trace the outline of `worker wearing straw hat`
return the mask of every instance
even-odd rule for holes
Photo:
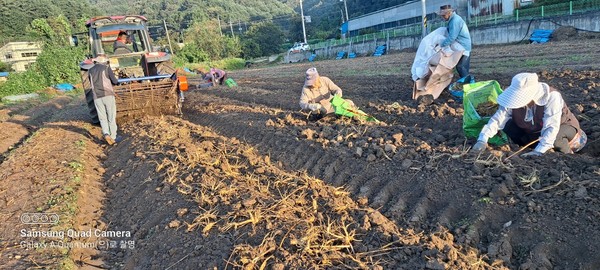
[[[497,99],[499,108],[482,130],[476,143],[473,147],[473,151],[481,151],[486,148],[488,139],[494,136],[499,130],[503,130],[514,143],[524,146],[538,140],[533,151],[520,155],[523,157],[540,156],[551,149],[564,153],[573,153],[582,149],[587,140],[586,134],[580,128],[578,120],[568,108],[560,93],[545,83],[539,83],[537,73],[521,73],[514,76],[510,85]]]

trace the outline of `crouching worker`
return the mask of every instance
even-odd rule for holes
[[[541,156],[552,148],[563,153],[573,153],[582,149],[587,140],[586,134],[580,128],[579,123],[575,116],[568,108],[560,93],[545,83],[538,82],[538,76],[534,73],[521,73],[514,76],[510,86],[497,97],[499,108],[482,130],[479,136],[478,141],[473,147],[472,151],[481,151],[486,148],[488,139],[495,135],[499,130],[503,130],[513,142],[521,146],[531,144],[536,147],[533,151],[520,155],[524,157]],[[531,143],[539,139],[537,145]]]
[[[214,86],[218,85],[216,84],[223,85],[224,81],[227,80],[227,74],[228,73],[223,70],[216,68],[210,68],[210,70],[204,77],[204,79],[213,83],[213,87]]]
[[[314,113],[327,114],[335,111],[330,101],[334,95],[342,96],[342,90],[331,80],[327,77],[319,76],[317,69],[313,67],[307,70],[306,73],[305,82],[302,91],[299,103],[302,110],[309,110]],[[346,100],[348,102],[353,105],[352,101]]]

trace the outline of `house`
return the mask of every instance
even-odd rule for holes
[[[351,36],[357,36],[366,31],[380,31],[390,29],[402,28],[408,26],[420,25],[422,22],[422,10],[423,2],[420,0],[415,0],[350,19],[345,27]],[[461,17],[468,23],[472,21],[475,16],[488,16],[496,14],[501,15],[512,15],[515,9],[532,3],[535,0],[428,0],[424,3],[428,21],[441,20],[437,13],[442,5],[450,4]]]
[[[363,30],[369,29],[377,31],[388,29],[400,28],[409,25],[421,24],[422,18],[422,2],[420,0],[416,1],[412,1],[360,16],[349,20],[348,25],[348,30],[351,36],[355,36],[360,35]],[[463,16],[467,13],[467,0],[427,0],[426,5],[427,19],[430,21],[437,17],[436,13],[439,11],[440,6],[450,4],[457,10],[457,13]]]
[[[11,65],[13,70],[17,72],[21,72],[26,70],[31,64],[35,62],[38,55],[42,52],[42,48],[41,43],[37,42],[9,42],[0,48],[0,61],[7,63]]]

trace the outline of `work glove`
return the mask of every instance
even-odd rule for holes
[[[311,103],[307,106],[309,107],[307,108],[313,112],[318,112],[322,109],[322,105],[317,103]]]
[[[471,151],[474,152],[480,152],[486,149],[487,147],[487,143],[483,141],[477,141],[477,143],[472,147]]]
[[[543,155],[544,154],[540,152],[533,150],[535,151],[533,151],[526,153],[522,154],[521,157],[524,158],[534,157],[538,157]]]

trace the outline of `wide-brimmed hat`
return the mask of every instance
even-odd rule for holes
[[[94,60],[94,62],[104,64],[108,62],[110,60],[104,55],[98,55]]]
[[[535,73],[519,73],[512,78],[511,85],[507,88],[498,96],[497,101],[499,105],[509,109],[521,108],[533,101],[536,96],[542,91],[542,87],[538,80],[538,75]]]
[[[313,68],[310,68],[306,71],[305,86],[311,86],[315,85],[319,75],[316,68],[312,67]]]
[[[438,11],[438,15],[442,15],[450,11],[451,11],[455,10],[450,6],[452,5],[442,5],[441,7],[440,5],[440,10]]]

